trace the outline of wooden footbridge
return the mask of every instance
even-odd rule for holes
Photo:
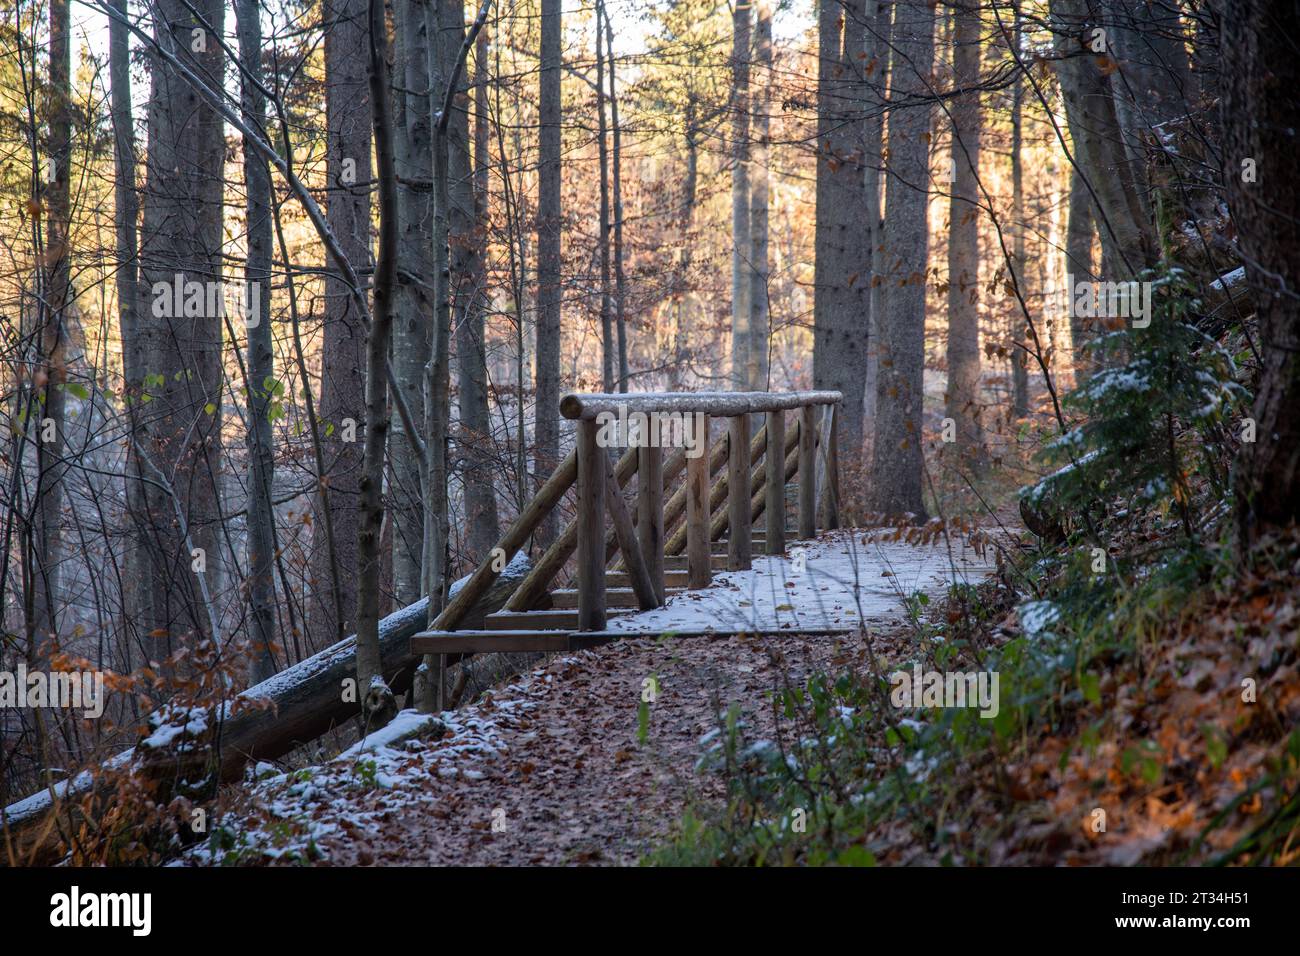
[[[839,491],[836,429],[842,394],[835,391],[783,392],[568,394],[561,400],[561,414],[577,423],[576,445],[426,632],[412,638],[412,651],[419,654],[577,650],[639,633],[636,629],[607,631],[609,617],[653,610],[684,590],[709,588],[715,570],[750,571],[755,551],[771,555],[785,554],[788,538],[812,539],[821,528],[837,528]],[[576,483],[576,517],[540,557],[498,613],[487,615],[482,630],[458,630],[460,622]],[[576,587],[552,590],[552,584],[576,552]],[[797,480],[796,528],[787,529],[787,485]],[[728,426],[715,442],[709,441],[710,421],[725,417]],[[636,476],[636,509],[628,508],[623,491]],[[615,464],[608,448],[629,445]]]

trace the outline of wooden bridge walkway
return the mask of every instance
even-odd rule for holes
[[[841,393],[832,391],[565,395],[560,413],[577,422],[577,444],[427,631],[412,638],[412,651],[422,654],[457,654],[496,651],[566,651],[599,645],[632,633],[653,634],[666,630],[649,615],[643,628],[636,624],[642,614],[711,586],[716,571],[749,572],[760,553],[759,572],[775,577],[788,573],[782,558],[792,541],[814,539],[819,529],[837,528],[839,488],[836,434]],[[458,630],[458,624],[575,484],[576,517],[542,555],[499,612],[487,616],[482,630]],[[717,620],[698,627],[700,633],[758,633],[790,630],[770,615],[747,615],[748,620]],[[857,621],[828,620],[800,625],[802,634],[855,631]],[[552,585],[576,552],[575,586],[553,589]],[[725,417],[727,427],[710,443],[710,421]],[[628,507],[623,494],[636,476],[635,509]],[[609,447],[628,446],[616,463],[611,461]],[[756,417],[762,425],[751,435]],[[678,626],[672,633],[693,633]]]

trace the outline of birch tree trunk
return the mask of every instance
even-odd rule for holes
[[[979,467],[983,457],[982,403],[980,389],[979,315],[979,163],[981,140],[981,121],[979,95],[975,88],[979,81],[981,47],[979,9],[974,3],[967,3],[955,9],[953,39],[953,83],[959,89],[970,90],[955,97],[949,107],[952,125],[952,180],[949,210],[947,384],[946,415],[955,421],[956,450],[963,467]]]
[[[364,415],[365,318],[356,307],[351,289],[337,269],[326,273],[321,376],[320,416],[324,474],[320,475],[309,570],[312,600],[309,612],[310,630],[338,641],[349,632],[356,615],[358,518]],[[360,275],[371,262],[371,105],[367,74],[367,0],[323,0],[326,115],[327,222],[345,256]]]
[[[257,314],[246,314],[249,406],[248,447],[250,463],[247,500],[250,629],[252,638],[251,680],[254,684],[275,674],[276,617],[274,575],[274,513],[272,503],[274,472],[272,425],[269,415],[273,393],[266,383],[274,380],[275,371],[270,309],[272,268],[271,177],[266,159],[246,142],[243,147],[247,229],[246,304],[258,303]],[[254,129],[264,128],[266,102],[258,87],[262,81],[262,41],[259,0],[238,0],[235,8],[241,65],[241,112],[246,123]]]
[[[928,239],[926,211],[929,185],[928,145],[932,104],[928,97],[929,74],[933,66],[935,10],[923,0],[901,0],[895,6],[891,75],[891,105],[883,256],[884,306],[878,325],[880,332],[875,441],[873,451],[873,478],[867,493],[871,510],[894,516],[909,514],[924,519],[922,427],[925,303]]]

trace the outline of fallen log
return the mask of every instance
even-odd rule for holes
[[[346,682],[355,679],[355,634],[241,693],[225,710],[230,716],[213,729],[207,750],[222,783],[238,780],[248,762],[276,759],[360,714],[360,693],[345,694]],[[96,787],[104,773],[89,770],[0,810],[0,844],[5,843],[19,861],[47,862],[54,853],[57,833],[50,819]],[[420,658],[410,653],[410,638],[428,626],[427,598],[414,603],[379,621],[379,640],[384,677],[396,694],[408,690]],[[461,620],[463,628],[483,628],[485,615],[500,609],[531,567],[527,555],[519,554]],[[155,775],[169,769],[182,769],[172,755],[141,746],[119,753],[97,770],[126,770]],[[451,589],[452,597],[466,584],[468,577],[458,580]],[[9,856],[1,844],[0,861]]]

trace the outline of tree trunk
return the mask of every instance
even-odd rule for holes
[[[1267,528],[1288,525],[1300,517],[1300,379],[1300,300],[1295,278],[1300,275],[1300,187],[1293,176],[1296,147],[1296,90],[1300,88],[1300,63],[1295,56],[1294,38],[1300,35],[1300,7],[1292,0],[1225,0],[1222,21],[1222,83],[1221,120],[1224,130],[1224,181],[1248,280],[1257,291],[1259,340],[1264,366],[1251,415],[1256,423],[1257,441],[1243,444],[1235,479],[1236,517],[1241,546],[1250,547]],[[1243,161],[1254,160],[1255,176],[1243,175]]]
[[[176,497],[151,483],[147,492],[151,568],[147,590],[152,605],[142,628],[150,635],[149,657],[160,662],[177,648],[177,639],[209,632],[209,622],[198,575],[206,573],[209,592],[219,590],[212,579],[218,570],[219,498],[223,386],[221,316],[203,308],[201,315],[176,315],[174,289],[181,283],[219,290],[222,279],[224,123],[218,112],[155,52],[152,56],[147,165],[140,252],[140,284],[150,295],[151,308],[140,310],[140,380],[128,384],[151,398],[139,443],[150,460],[144,472],[166,474]],[[159,0],[155,7],[155,40],[199,76],[223,76],[225,58],[218,38],[224,27],[224,4],[217,0]],[[193,554],[175,517],[179,509],[192,533]]]
[[[362,716],[367,732],[385,725],[396,712],[394,696],[384,680],[379,635],[381,528],[384,514],[383,475],[389,422],[387,365],[392,323],[398,236],[396,180],[391,107],[387,66],[387,31],[384,0],[369,0],[368,72],[374,135],[379,207],[379,237],[373,285],[373,304],[367,343],[365,440],[360,488],[360,522],[357,549],[357,687],[362,700]]]
[[[682,390],[686,383],[686,375],[691,357],[688,334],[691,326],[693,294],[690,272],[693,256],[694,235],[692,235],[697,197],[699,147],[697,138],[696,117],[698,105],[694,97],[688,95],[685,113],[685,130],[686,168],[683,185],[683,195],[679,218],[680,240],[677,273],[673,285],[675,316],[673,350],[673,363],[668,375],[669,389],[677,391]]]
[[[870,221],[866,174],[863,162],[867,147],[862,109],[865,100],[866,34],[864,0],[824,0],[819,9],[818,136],[816,198],[813,388],[839,390],[845,395],[842,440],[856,458],[863,436],[863,412],[870,311],[871,231],[863,226]]]
[[[249,409],[248,449],[250,462],[247,499],[250,628],[253,646],[251,676],[254,684],[275,674],[276,619],[274,573],[274,513],[272,503],[274,464],[272,426],[269,415],[273,393],[266,383],[275,379],[274,358],[270,308],[272,268],[271,178],[267,161],[246,142],[243,149],[247,228],[246,303],[258,305],[257,315],[246,314]],[[259,0],[237,0],[236,13],[239,48],[243,71],[241,75],[241,109],[244,120],[254,129],[262,129],[265,119],[265,100],[258,87],[262,81],[262,41]]]
[[[953,40],[953,81],[956,88],[970,90],[953,99],[950,106],[952,129],[952,178],[949,217],[948,280],[947,394],[946,413],[956,424],[956,448],[962,468],[978,468],[983,458],[983,440],[979,337],[979,213],[981,198],[979,188],[979,163],[981,143],[981,122],[979,94],[975,89],[979,81],[981,47],[979,9],[973,4],[965,4],[955,10]],[[1015,145],[1012,157],[1019,156]]]
[[[883,230],[881,187],[882,154],[892,16],[892,6],[879,0],[866,0],[866,36],[864,48],[863,109],[865,116],[862,129],[865,190],[863,227],[867,234],[866,241],[869,252],[870,282],[868,317],[866,322],[868,347],[864,380],[863,441],[874,433],[879,363],[878,344],[880,340],[879,325],[886,285],[884,281]],[[861,446],[844,446],[852,451],[851,460],[857,460]],[[847,418],[847,400],[843,410]]]
[[[433,245],[432,124],[429,61],[432,10],[429,0],[399,0],[394,6],[394,23],[398,54],[393,68],[396,81],[404,88],[395,98],[395,162],[398,179],[398,260],[392,357],[395,380],[390,387],[401,392],[415,422],[422,425],[425,419],[424,373],[430,357],[433,308],[431,289],[435,265]],[[399,606],[411,603],[423,593],[421,584],[424,524],[421,443],[406,435],[406,427],[400,416],[394,420],[389,444],[393,582],[394,597]]]
[[[606,107],[604,33],[601,25],[603,4],[597,0],[596,9],[597,26],[595,35],[597,135],[599,178],[599,192],[598,196],[600,295],[599,310],[601,333],[602,377],[602,391],[608,394],[615,391],[616,344],[614,340],[610,248],[611,233],[610,208],[608,129]]]
[[[1157,258],[1153,224],[1144,215],[1135,168],[1118,118],[1111,86],[1113,61],[1092,51],[1097,19],[1087,0],[1050,0],[1058,57],[1054,62],[1061,86],[1076,162],[1080,164],[1096,200],[1095,212],[1103,250],[1103,280],[1126,281],[1134,279]]]
[[[1010,265],[1020,288],[1025,291],[1025,238],[1026,226],[1024,218],[1022,146],[1023,78],[1017,74],[1012,90],[1012,129],[1011,152],[1012,174],[1012,206],[1011,217],[1012,239],[1012,261]],[[1030,337],[1022,314],[1013,308],[1010,319],[1011,335],[1008,345],[1013,387],[1012,398],[1012,416],[1017,419],[1028,416],[1030,402],[1028,377],[1029,355],[1023,346],[1028,346]],[[1014,10],[1013,42],[1019,45],[1021,33],[1020,11],[1018,4]]]
[[[129,31],[125,24],[112,16],[108,17],[112,127],[114,143],[114,176],[115,286],[122,344],[124,380],[129,384],[140,382],[143,374],[140,347],[137,220],[140,200],[137,192],[134,123],[132,112]],[[140,464],[134,444],[127,451],[126,505],[133,539],[126,555],[122,598],[128,647],[138,646],[149,607],[147,580],[149,569],[145,489],[140,479]],[[112,0],[112,8],[125,18],[128,0]],[[126,404],[131,429],[135,431],[136,402]],[[122,660],[124,672],[133,668],[129,655]]]
[[[923,385],[925,304],[928,240],[926,205],[929,185],[928,148],[932,103],[926,99],[933,61],[935,9],[923,0],[908,0],[895,4],[891,81],[894,110],[890,116],[889,150],[883,258],[884,306],[878,325],[880,331],[876,426],[873,454],[873,475],[868,498],[871,509],[888,515],[926,517],[923,496]]]
[[[356,614],[358,518],[363,436],[359,434],[364,412],[365,319],[353,300],[353,292],[339,272],[333,268],[326,273],[321,372],[320,420],[325,433],[321,437],[325,473],[317,478],[325,488],[318,495],[309,572],[312,602],[309,608],[310,630],[339,640],[350,631]],[[324,46],[327,141],[326,145],[327,221],[344,255],[360,275],[371,261],[371,108],[367,74],[367,0],[324,0],[322,12],[326,27]]]
[[[608,55],[610,114],[612,132],[612,174],[614,227],[615,317],[618,346],[618,391],[627,392],[629,388],[629,349],[626,318],[626,279],[624,262],[622,178],[621,173],[622,144],[613,47],[613,32],[608,12],[602,4],[605,14],[606,48]]]
[[[469,282],[472,298],[459,330],[457,355],[461,433],[463,444],[463,479],[468,525],[467,549],[471,563],[480,562],[501,536],[495,484],[496,467],[490,417],[485,335],[487,301],[486,248],[489,203],[488,148],[490,129],[486,95],[489,78],[487,63],[488,42],[486,30],[478,35],[476,50],[473,199],[473,241],[468,253]]]
[[[1066,253],[1066,296],[1073,296],[1073,283],[1093,281],[1093,232],[1092,201],[1078,167],[1072,167],[1070,177]],[[1078,315],[1076,309],[1070,309],[1070,326],[1073,363],[1076,384],[1086,375],[1092,361],[1085,347],[1096,330],[1091,327],[1092,320]]]
[[[771,9],[766,0],[759,0],[756,16],[755,39],[755,54],[761,85],[753,115],[753,152],[750,176],[750,201],[751,257],[748,331],[750,337],[747,359],[747,387],[751,390],[766,390],[768,385],[770,324],[769,305],[769,142],[773,76],[772,19]]]
[[[65,414],[69,335],[74,294],[71,287],[70,246],[71,205],[70,194],[72,148],[71,27],[68,0],[51,0],[49,10],[49,85],[47,93],[47,119],[49,126],[46,177],[46,213],[44,299],[39,308],[44,380],[37,446],[39,484],[38,537],[34,630],[40,643],[58,634],[58,607],[62,557],[61,531],[65,466]],[[46,422],[53,424],[51,440],[46,439]]]
[[[732,86],[732,174],[732,314],[731,375],[734,388],[744,390],[746,383],[750,337],[749,331],[752,260],[750,217],[749,150],[749,100],[751,9],[749,0],[736,0],[733,13]]]
[[[534,481],[539,487],[559,462],[559,424],[562,261],[560,244],[562,227],[561,190],[561,94],[562,38],[561,0],[541,0],[541,65],[539,81],[539,136],[537,238],[537,320]],[[539,546],[546,547],[556,538],[558,517],[551,514],[541,525],[537,537]]]

